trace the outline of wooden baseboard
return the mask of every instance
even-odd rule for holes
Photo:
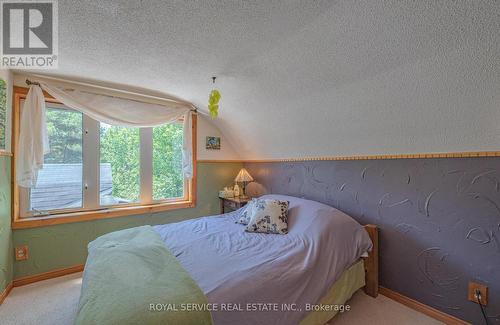
[[[0,295],[0,306],[13,288],[13,284],[14,283],[10,282],[3,291]]]
[[[34,275],[22,277],[17,279],[13,279],[13,287],[17,287],[44,280],[50,279],[70,274],[83,271],[85,265],[82,264],[70,267],[58,269]]]
[[[410,308],[422,313],[437,320],[449,325],[469,325],[471,324],[453,316],[445,313],[434,308],[419,302],[403,295],[390,289],[380,286],[379,289],[379,293]]]
[[[71,267],[58,269],[34,275],[22,277],[14,280],[10,283],[7,286],[1,294],[0,292],[0,306],[13,288],[29,284],[36,282],[50,279],[83,271],[85,265],[81,264],[77,265]]]

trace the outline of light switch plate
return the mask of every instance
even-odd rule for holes
[[[15,249],[15,257],[16,261],[27,260],[28,258],[28,246],[26,245],[22,245],[24,246],[16,246]]]

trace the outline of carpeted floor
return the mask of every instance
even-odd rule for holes
[[[71,275],[14,288],[0,308],[0,319],[2,325],[22,325],[26,324],[47,325],[58,325],[73,324],[78,302],[81,284],[81,272]],[[374,299],[366,295],[362,291],[358,291],[348,303],[351,307],[351,311],[336,316],[329,324],[337,325],[374,324],[394,325],[409,324],[429,325],[442,323],[406,307],[382,295]]]

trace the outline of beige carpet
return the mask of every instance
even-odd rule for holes
[[[11,293],[0,307],[0,324],[5,325],[33,325],[58,325],[73,324],[74,317],[76,312],[81,284],[81,273],[75,274],[36,283],[13,289]],[[351,307],[351,311],[340,314],[333,319],[330,324],[339,325],[348,324],[352,325],[359,324],[382,324],[386,325],[417,324],[421,325],[432,324],[443,324],[437,321],[404,306],[382,295],[374,299],[359,290],[348,303]]]

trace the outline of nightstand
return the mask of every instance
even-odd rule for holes
[[[220,203],[221,214],[228,212],[234,211],[242,207],[248,203],[251,199],[252,198],[247,198],[243,199],[236,197],[238,198],[225,198],[219,197]]]

